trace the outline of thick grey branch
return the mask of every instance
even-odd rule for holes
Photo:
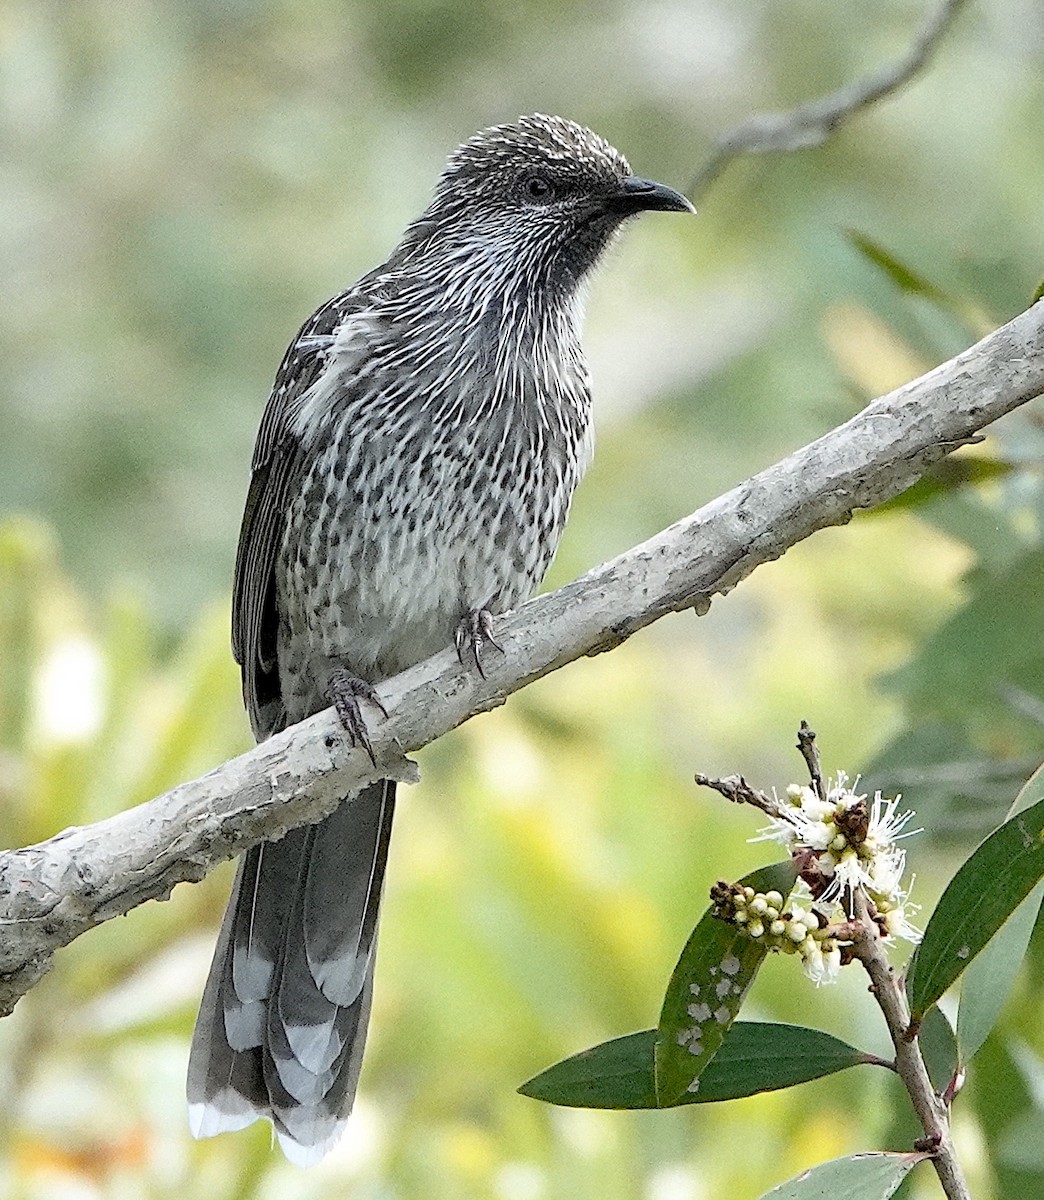
[[[418,749],[532,681],[584,655],[608,650],[666,613],[693,608],[700,614],[753,570],[821,528],[846,522],[854,509],[871,507],[902,492],[932,464],[1007,412],[1044,393],[1044,307],[1043,301],[973,347],[924,376],[871,404],[851,420],[587,576],[497,620],[495,633],[506,653],[486,657],[486,678],[463,668],[450,649],[382,684],[379,691],[390,717],[370,720],[376,770],[363,752],[349,749],[331,710],[318,714],[207,774],[145,804],[89,827],[69,829],[42,844],[0,854],[0,1013],[6,1012],[45,972],[55,951],[95,925],[151,899],[165,898],[178,881],[201,879],[213,866],[260,841],[325,816],[347,795],[378,776],[413,777],[415,771],[402,754]]]
[[[966,0],[943,0],[929,17],[903,57],[829,94],[804,103],[788,111],[757,114],[717,139],[715,150],[698,172],[689,188],[689,196],[696,201],[736,156],[743,154],[779,153],[814,147],[823,143],[848,119],[904,86],[926,66],[939,42]]]

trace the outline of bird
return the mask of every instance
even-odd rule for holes
[[[580,340],[587,279],[623,224],[644,211],[695,212],[682,193],[635,175],[623,155],[590,129],[560,117],[534,114],[478,132],[451,154],[422,215],[411,223],[385,262],[321,306],[303,325],[282,359],[257,435],[234,572],[232,641],[252,730],[258,742],[334,703],[348,736],[368,749],[366,713],[384,712],[374,686],[449,645],[476,670],[497,649],[494,619],[529,598],[552,561],[573,495],[593,452],[590,379]],[[191,1133],[204,1138],[267,1118],[286,1158],[302,1167],[316,1164],[338,1142],[351,1110],[359,1079],[372,995],[379,909],[395,804],[395,782],[386,779],[359,791],[323,820],[252,848],[240,861],[201,1003],[190,1051],[187,1087]]]

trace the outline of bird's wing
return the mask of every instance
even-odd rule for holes
[[[334,332],[345,316],[365,303],[355,288],[330,300],[311,316],[290,345],[279,368],[262,420],[255,445],[251,478],[242,521],[235,566],[232,608],[232,649],[241,668],[244,699],[255,735],[260,739],[280,730],[285,720],[280,688],[277,655],[278,614],[276,608],[275,569],[282,539],[286,513],[301,466],[301,447],[293,428],[294,417],[308,391],[323,370]]]

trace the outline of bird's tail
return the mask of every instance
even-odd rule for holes
[[[371,998],[379,906],[394,808],[395,783],[385,779],[350,798],[320,824],[292,830],[284,839],[255,846],[241,861],[223,922],[192,1041],[187,1084],[191,1131],[198,1138],[241,1128],[259,1118],[269,1118],[286,1156],[299,1165],[316,1164],[338,1139],[353,1104],[361,1065]]]

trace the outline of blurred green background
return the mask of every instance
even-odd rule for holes
[[[0,1030],[0,1195],[27,1198],[489,1198],[497,1200],[745,1200],[811,1163],[850,1151],[910,1144],[899,1092],[871,1070],[725,1106],[638,1115],[552,1110],[513,1092],[541,1068],[598,1040],[654,1024],[663,987],[714,878],[736,876],[765,860],[765,847],[745,844],[758,822],[693,788],[692,772],[741,772],[763,787],[802,777],[792,737],[801,717],[817,728],[827,765],[903,791],[927,830],[909,845],[918,898],[928,911],[953,867],[1002,813],[1044,753],[1044,435],[1039,409],[1008,418],[976,452],[984,477],[821,534],[755,575],[703,617],[677,615],[611,653],[553,675],[420,755],[424,782],[403,794],[387,884],[376,1000],[360,1099],[343,1147],[307,1175],[284,1164],[262,1128],[196,1145],[187,1134],[182,1091],[189,1036],[230,869],[81,938]],[[902,53],[924,13],[920,4],[807,0],[506,3],[490,0],[3,0],[0,20],[0,840],[21,845],[143,800],[248,745],[226,630],[231,565],[256,423],[283,348],[307,313],[384,256],[425,201],[446,153],[477,127],[538,109],[589,123],[623,149],[637,171],[684,188],[720,132],[750,114],[815,96]],[[1025,308],[1044,269],[1044,14],[1037,0],[982,0],[967,7],[926,75],[813,151],[737,163],[701,200],[698,220],[647,218],[631,229],[593,284],[587,341],[596,387],[600,445],[549,582],[560,583],[656,531]],[[958,1105],[957,1133],[977,1197],[1016,1200],[1044,1195],[1043,938],[1036,938],[1020,986]],[[747,1015],[816,1023],[878,1052],[884,1046],[858,977],[816,992],[785,962],[762,972]],[[905,283],[858,248],[853,229],[915,272]],[[910,1194],[939,1195],[927,1171]]]

